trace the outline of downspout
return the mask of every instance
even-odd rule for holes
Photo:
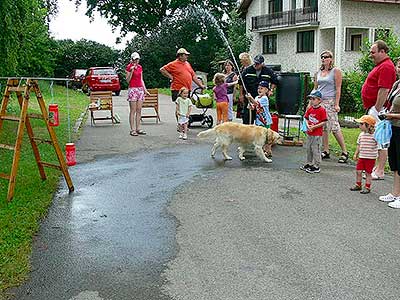
[[[336,34],[337,40],[335,54],[335,59],[336,65],[340,68],[341,68],[343,51],[343,37],[342,18],[342,0],[338,0],[338,22]]]

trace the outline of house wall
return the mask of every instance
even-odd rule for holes
[[[246,27],[252,38],[250,49],[250,55],[253,56],[262,52],[262,34],[271,33],[277,33],[277,50],[278,54],[272,55],[264,55],[268,64],[280,64],[283,71],[291,71],[289,70],[315,72],[320,62],[319,53],[325,49],[330,49],[335,55],[337,65],[344,70],[352,69],[360,56],[360,52],[354,51],[345,51],[346,39],[346,27],[359,28],[364,34],[369,29],[380,27],[393,28],[395,34],[400,37],[400,5],[390,4],[369,3],[343,0],[319,0],[319,27],[315,29],[315,53],[296,53],[296,32],[305,28],[293,28],[281,30],[275,30],[262,33],[258,33],[251,32],[251,16],[255,16],[264,14],[268,14],[268,2],[263,0],[255,0],[250,4],[246,18]],[[290,10],[290,0],[284,0],[283,10]],[[303,0],[296,0],[296,8],[301,8],[303,5]],[[354,32],[358,29],[350,29]]]
[[[296,53],[296,42],[292,42],[297,40],[297,31],[291,31],[288,30],[284,31],[279,31],[275,32],[277,35],[277,54],[264,54],[265,59],[267,64],[276,64],[281,65],[282,71],[309,72],[314,72],[318,66],[316,59],[316,53]]]

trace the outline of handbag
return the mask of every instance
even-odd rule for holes
[[[383,145],[381,146],[385,147],[389,146],[391,137],[392,135],[392,126],[390,121],[388,120],[382,120],[377,123],[374,134],[374,137],[378,144]]]

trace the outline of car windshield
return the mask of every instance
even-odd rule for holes
[[[85,69],[76,69],[75,72],[75,76],[80,76],[85,75],[86,71]]]
[[[94,69],[93,71],[93,75],[116,75],[116,73],[114,69]]]

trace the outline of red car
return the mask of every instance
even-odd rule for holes
[[[82,91],[88,94],[92,91],[113,91],[117,96],[120,94],[121,88],[119,78],[115,70],[111,67],[92,67],[87,70],[86,75],[82,82]]]

